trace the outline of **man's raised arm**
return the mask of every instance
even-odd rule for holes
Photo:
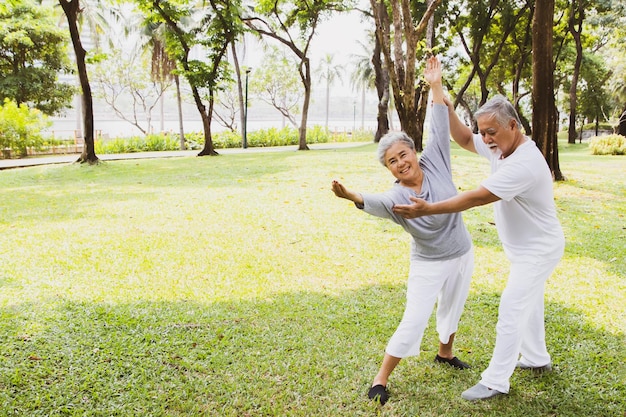
[[[448,98],[444,98],[444,101],[448,108],[450,128],[450,133],[453,139],[463,148],[469,151],[476,153],[476,151],[473,140],[473,133],[470,128],[461,121],[455,111],[452,102]]]

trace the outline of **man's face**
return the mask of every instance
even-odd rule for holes
[[[503,158],[505,158],[511,154],[516,148],[518,144],[518,135],[516,135],[517,129],[515,129],[516,125],[516,121],[512,118],[506,126],[500,125],[497,120],[493,117],[485,115],[478,118],[477,119],[478,128],[484,142],[490,149],[493,153],[500,152]]]

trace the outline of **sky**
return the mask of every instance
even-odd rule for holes
[[[311,61],[311,67],[314,72],[327,53],[333,56],[333,63],[340,65],[346,70],[346,76],[343,83],[338,83],[333,88],[333,93],[340,95],[353,95],[353,90],[349,81],[349,73],[353,68],[353,54],[363,55],[364,51],[359,42],[367,44],[366,34],[371,26],[368,22],[361,21],[361,14],[355,12],[337,14],[327,21],[322,22],[318,27],[315,35],[311,42],[309,57]],[[262,58],[262,54],[252,52],[245,57],[242,65],[255,68]],[[259,52],[260,48],[253,48],[248,49]]]

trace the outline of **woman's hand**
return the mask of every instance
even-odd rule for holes
[[[431,86],[434,84],[441,84],[442,80],[442,75],[441,64],[439,60],[436,56],[432,56],[427,60],[425,69],[423,74],[425,79]]]
[[[363,200],[362,196],[358,193],[353,192],[349,190],[339,182],[336,180],[332,180],[332,190],[336,196],[342,198],[347,199],[355,203],[359,204],[363,204]]]

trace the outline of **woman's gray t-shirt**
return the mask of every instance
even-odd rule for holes
[[[413,259],[433,261],[456,258],[468,252],[472,246],[471,238],[463,222],[462,213],[442,214],[406,219],[392,211],[393,205],[412,204],[410,197],[416,197],[431,202],[445,200],[457,194],[457,189],[453,182],[451,169],[449,120],[447,105],[435,104],[432,109],[427,146],[419,159],[419,165],[423,172],[423,183],[419,194],[411,189],[395,183],[393,188],[383,193],[375,194],[362,193],[364,204],[362,208],[365,212],[378,217],[390,219],[401,226],[412,236],[411,255]]]

